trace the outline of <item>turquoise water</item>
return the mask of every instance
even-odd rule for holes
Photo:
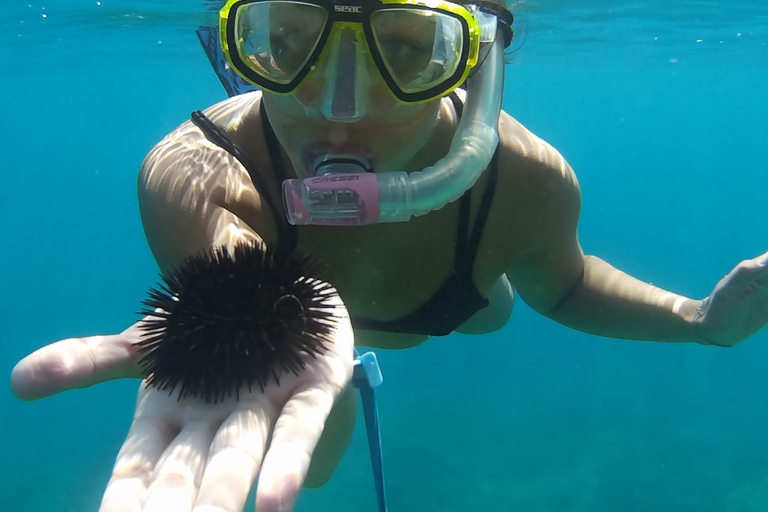
[[[500,332],[482,337],[455,335],[406,351],[380,353],[386,381],[379,394],[391,512],[466,510],[556,512],[768,511],[768,409],[763,393],[768,387],[768,330],[730,350],[606,340],[571,331],[538,316],[519,303],[511,323]],[[635,2],[528,2],[517,6],[517,46],[507,70],[505,109],[563,152],[579,176],[584,198],[580,234],[583,247],[638,277],[691,296],[703,297],[736,262],[767,250],[766,205],[768,201],[768,5],[763,1]],[[4,327],[0,347],[0,373],[7,376],[16,360],[43,344],[68,336],[115,332],[135,320],[140,301],[158,274],[141,232],[135,197],[136,169],[150,147],[191,113],[225,97],[196,40],[194,27],[209,20],[218,3],[60,0],[42,4],[6,2],[0,10],[0,90],[5,101],[1,121],[4,232],[0,270],[0,310]],[[41,512],[96,511],[115,455],[131,421],[136,382],[115,382],[33,403],[19,403],[6,390],[0,401],[0,510]],[[328,487],[302,493],[297,511],[375,511],[375,503],[363,430],[359,429],[353,444]]]

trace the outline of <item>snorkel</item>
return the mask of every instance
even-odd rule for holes
[[[302,179],[290,179],[283,182],[283,198],[288,221],[294,225],[309,225],[356,226],[387,222],[402,222],[441,208],[457,199],[476,182],[490,162],[498,144],[497,124],[501,108],[504,66],[504,37],[498,31],[498,17],[472,6],[482,25],[482,42],[487,44],[487,53],[482,64],[466,79],[467,101],[448,153],[433,165],[422,170],[410,173],[403,171],[373,173],[366,169],[366,163],[353,155],[331,155],[316,162],[313,176]]]

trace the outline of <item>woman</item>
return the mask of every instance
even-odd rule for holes
[[[581,196],[573,172],[559,153],[489,102],[498,104],[500,45],[512,36],[505,13],[479,1],[477,6],[388,2],[273,4],[266,1],[230,2],[222,11],[222,41],[233,68],[265,90],[218,104],[170,134],[148,156],[141,170],[139,196],[145,232],[158,264],[166,275],[197,251],[246,242],[292,246],[328,264],[327,280],[338,290],[338,327],[328,353],[308,362],[304,372],[218,405],[174,397],[148,386],[141,387],[135,419],[103,499],[103,510],[240,510],[258,474],[257,510],[291,510],[301,485],[320,486],[331,474],[348,441],[354,418],[354,397],[350,390],[353,345],[403,349],[452,331],[481,334],[499,329],[511,315],[514,289],[535,310],[565,325],[601,336],[731,346],[760,329],[768,320],[768,253],[738,265],[704,301],[689,299],[640,282],[581,250],[576,233]],[[37,351],[19,363],[12,376],[14,391],[28,400],[114,378],[141,376],[136,346],[143,333],[136,324],[118,335],[65,340]],[[374,170],[380,199],[385,175],[398,184],[397,170],[412,172],[432,190],[413,205],[399,199],[372,205],[346,185],[319,194],[306,180],[355,176],[369,179]],[[470,75],[465,99],[449,93]],[[294,223],[356,224],[288,226],[286,217]],[[499,116],[490,133],[483,119]],[[285,208],[280,207],[282,182],[286,182]],[[403,212],[406,222],[384,222]],[[405,184],[404,189],[415,194],[417,185]]]

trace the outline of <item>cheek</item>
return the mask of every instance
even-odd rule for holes
[[[305,80],[297,90],[295,94],[297,100],[303,105],[307,107],[316,107],[320,102],[324,86],[325,80],[322,76],[312,76]]]
[[[415,105],[398,104],[398,108],[394,112],[398,115],[393,115],[389,121],[386,131],[387,136],[382,139],[388,147],[383,152],[398,159],[409,159],[421,148],[425,145],[434,131],[439,101],[434,104],[430,103]]]
[[[392,109],[399,105],[397,101],[393,96],[388,87],[385,83],[380,82],[375,84],[371,87],[370,103],[375,111],[383,111]]]
[[[302,133],[307,130],[302,130],[302,124],[305,129],[307,125],[307,119],[304,115],[304,109],[296,100],[296,98],[289,96],[280,96],[264,93],[264,101],[271,124],[280,144],[291,154],[291,148],[295,148],[301,141]]]
[[[278,95],[264,92],[264,101],[273,124],[280,122],[289,130],[293,129],[292,125],[305,123],[312,120],[311,112],[317,111],[300,98],[298,94],[286,95]],[[304,99],[312,99],[311,90],[308,90]]]
[[[435,110],[431,104],[402,104],[393,99],[386,116],[382,116],[383,121],[382,126],[388,133],[390,137],[397,139],[406,139],[406,144],[417,137],[418,133],[426,131],[431,133],[436,113]]]

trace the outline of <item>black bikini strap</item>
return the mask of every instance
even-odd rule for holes
[[[471,207],[471,195],[472,189],[470,188],[463,194],[459,200],[459,210],[455,244],[454,261],[454,269],[462,271],[467,269],[463,268],[469,265],[470,271],[472,267],[468,244],[469,223]]]
[[[458,118],[461,118],[463,111],[464,106],[463,103],[454,89],[449,95],[449,98],[452,103]]]
[[[276,135],[272,127],[262,100],[259,107],[259,114],[272,168],[277,180],[281,185],[287,178],[286,168],[282,156],[281,148]],[[285,245],[285,249],[289,251],[293,251],[297,244],[297,235],[296,228],[288,223],[284,210],[282,208],[278,211],[280,231],[279,245]],[[282,189],[278,192],[282,195]]]
[[[280,149],[278,140],[269,120],[263,101],[261,101],[259,108],[259,115],[262,123],[262,127],[267,146],[272,167],[280,183],[287,179],[287,173]]]
[[[467,249],[468,267],[473,268],[476,257],[482,237],[485,225],[488,218],[497,183],[498,173],[498,157],[499,151],[497,147],[489,166],[489,170],[488,180],[485,186],[471,235],[467,245]]]
[[[226,131],[214,123],[198,110],[191,113],[191,120],[203,133],[209,141],[226,151],[237,159],[243,166],[249,174],[258,192],[272,212],[278,227],[278,239],[277,244],[278,248],[290,252],[296,247],[296,235],[295,228],[288,223],[282,208],[278,207],[275,203],[266,182],[253,163],[237,146],[229,137]],[[265,131],[268,152],[274,169],[278,175],[280,183],[285,179],[285,168],[279,153],[279,146],[275,135],[266,119],[264,109],[260,106],[260,114],[264,114],[261,122],[268,127]]]
[[[250,160],[234,143],[228,136],[225,130],[221,128],[205,116],[202,111],[197,110],[191,113],[191,121],[202,131],[208,140],[233,156],[243,165],[250,175],[256,187],[264,197],[265,201],[275,216],[281,215],[281,211],[277,209],[271,197],[266,183],[260,173],[256,172],[255,166]]]

